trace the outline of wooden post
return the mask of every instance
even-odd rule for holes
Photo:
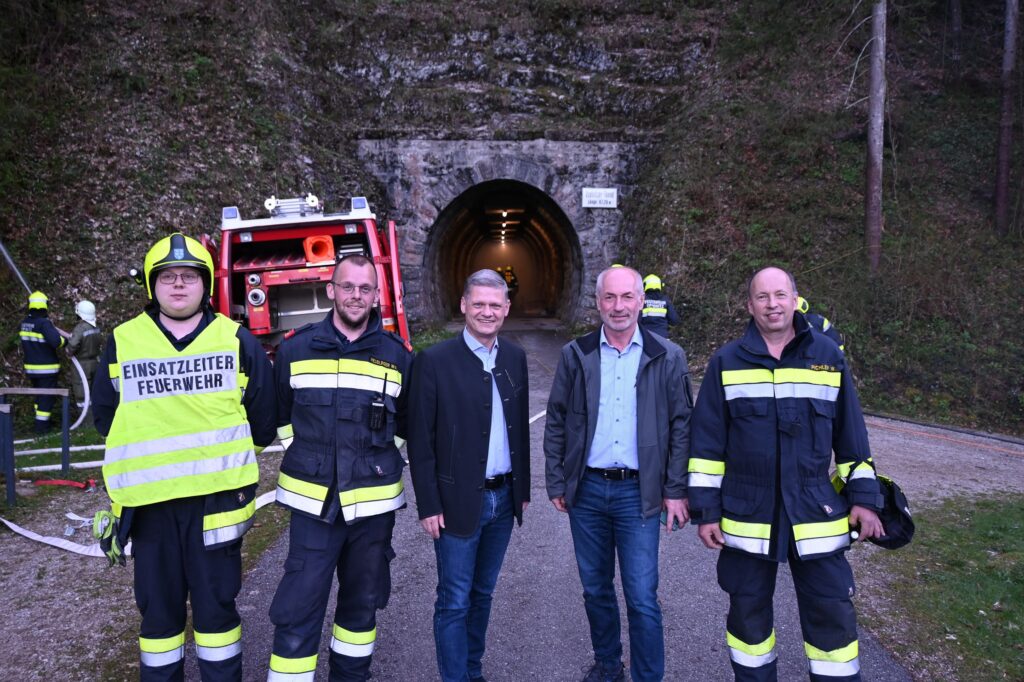
[[[13,424],[10,404],[0,402],[0,465],[6,480],[6,500],[9,507],[15,506],[16,502],[14,461],[13,434]],[[0,396],[1,402],[4,396]]]

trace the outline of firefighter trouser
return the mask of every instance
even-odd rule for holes
[[[56,396],[52,395],[40,395],[35,397],[34,405],[35,415],[35,430],[38,432],[46,432],[50,427],[52,413],[56,400]],[[58,388],[58,374],[48,374],[28,375],[33,388]]]
[[[331,682],[367,680],[376,636],[376,611],[386,605],[390,592],[390,561],[394,554],[390,544],[396,515],[392,511],[346,524],[340,513],[332,525],[295,512],[291,516],[289,553],[284,566],[285,571],[271,606],[269,619],[276,626],[268,681],[313,682],[325,612],[332,584],[332,574],[337,573],[339,587],[331,637],[329,665]]]
[[[134,508],[130,531],[135,561],[135,596],[142,618],[140,637],[140,678],[144,682],[184,679],[184,654],[186,619],[186,600],[190,598],[196,650],[201,678],[205,681],[240,681],[242,676],[241,621],[234,602],[241,585],[241,539],[225,547],[207,550],[203,543],[204,497],[193,497]]]
[[[84,407],[85,392],[81,374],[76,368],[71,367],[71,376],[73,392],[78,407]],[[87,359],[79,358],[79,362],[87,381],[90,385],[95,373],[97,366],[97,358]]]
[[[843,553],[804,562],[790,555],[790,566],[795,586],[810,680],[817,682],[851,682],[860,680],[857,636],[854,608],[851,600],[855,590],[851,569]],[[736,681],[744,682],[773,681],[777,680],[773,603],[778,563],[725,549],[718,560],[718,583],[729,594],[730,606],[727,621],[727,642]]]

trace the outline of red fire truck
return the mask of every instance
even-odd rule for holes
[[[409,344],[410,338],[403,302],[403,289],[398,255],[396,225],[389,220],[386,229],[378,228],[376,217],[364,197],[353,197],[348,213],[325,214],[318,197],[308,193],[305,197],[286,199],[268,198],[264,204],[269,213],[267,218],[243,219],[237,207],[223,207],[222,213],[220,246],[206,235],[202,242],[212,253],[216,267],[213,294],[214,307],[219,312],[243,324],[272,352],[289,330],[320,320],[333,308],[324,284],[330,279],[335,263],[346,255],[359,254],[368,257],[375,265],[380,293],[380,313],[385,329],[398,333]]]

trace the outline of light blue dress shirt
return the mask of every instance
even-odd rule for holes
[[[636,383],[643,346],[642,336],[638,325],[626,349],[621,353],[608,342],[602,325],[600,333],[600,362],[601,366],[599,406],[595,433],[587,460],[587,466],[599,468],[619,468],[638,469],[637,436],[637,412]]]
[[[484,370],[491,373],[492,398],[491,409],[491,419],[486,471],[485,477],[489,478],[511,472],[511,463],[508,436],[502,401],[497,386],[497,378],[493,372],[498,352],[498,339],[490,350],[469,333],[468,329],[464,328],[463,339],[472,352],[481,360]]]

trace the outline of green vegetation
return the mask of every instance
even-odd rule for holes
[[[865,96],[864,63],[857,65],[861,78],[851,78],[858,55],[868,36],[866,26],[850,33],[857,18],[845,22],[843,3],[809,3],[801,16],[772,11],[768,2],[748,4],[724,25],[719,56],[725,77],[722,90],[701,99],[667,123],[664,143],[648,165],[630,207],[639,217],[623,257],[662,275],[686,323],[673,332],[694,357],[697,368],[717,346],[740,334],[746,319],[742,286],[753,269],[776,263],[791,270],[815,312],[825,314],[845,335],[865,407],[933,421],[1024,434],[1024,384],[1015,368],[1024,365],[1024,292],[1017,273],[1024,254],[1020,223],[1008,239],[995,238],[990,215],[999,91],[992,56],[1001,52],[997,41],[972,46],[970,86],[942,81],[943,18],[919,3],[899,6],[891,19],[889,49],[902,58],[888,65],[890,103],[884,189],[885,227],[881,268],[876,278],[867,275],[863,235],[864,105],[846,106]],[[979,6],[970,20],[990,23],[994,37],[1001,34],[998,18]]]
[[[1024,680],[1024,500],[1003,497],[976,501],[952,500],[917,515],[915,540],[897,552],[877,552],[871,559],[889,578],[885,610],[890,616],[867,613],[867,624],[896,615],[905,646],[895,647],[892,653],[899,659],[902,654],[914,654],[913,661],[906,662],[925,679],[945,679],[941,665],[952,665],[961,681]]]
[[[416,330],[412,335],[412,340],[413,350],[417,352],[455,335],[456,332],[450,331],[443,327],[424,327],[426,328]]]

